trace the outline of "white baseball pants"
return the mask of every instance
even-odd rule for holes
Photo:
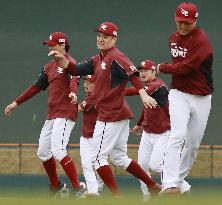
[[[113,122],[107,122],[97,121],[96,124],[94,131],[93,138],[94,147],[93,162],[94,167],[96,170],[101,166],[109,165],[107,160],[109,156],[113,163],[117,166],[123,167],[125,169],[128,167],[132,160],[128,157],[127,150],[127,144],[129,133],[129,120],[127,119],[128,120],[124,120]]]
[[[43,162],[48,160],[53,156],[59,161],[61,161],[67,154],[67,150],[66,148],[68,144],[70,135],[73,128],[75,124],[75,122],[71,120],[63,118],[55,118],[57,119],[50,120],[46,120],[41,132],[39,140],[39,145],[38,149],[37,154],[41,161],[43,161]]]
[[[140,165],[144,170],[144,171],[149,172],[150,169],[155,172],[160,173],[162,172],[163,164],[163,159],[167,142],[171,131],[167,131],[159,134],[148,133],[144,131],[143,131],[139,147],[138,154],[138,162]],[[146,184],[140,180],[142,192],[143,192],[143,195],[149,195],[148,190]]]
[[[92,163],[93,157],[93,146],[94,146],[93,142],[93,138],[86,138],[82,136],[81,135],[80,142],[80,154],[83,171],[84,176],[86,181],[87,186],[88,194],[94,194],[98,195],[98,191],[101,191],[103,185],[103,181],[102,180],[96,172],[94,171]]]
[[[199,148],[207,123],[211,107],[211,95],[204,96],[200,96],[184,93],[175,89],[171,89],[169,93],[169,107],[171,126],[171,131],[169,139],[167,143],[166,150],[164,158],[163,175],[162,176],[163,190],[172,187],[180,187],[183,180],[188,174],[194,162],[198,148]],[[185,146],[182,152],[182,146],[185,140]]]

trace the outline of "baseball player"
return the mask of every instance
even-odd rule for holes
[[[100,190],[103,185],[103,183],[99,177],[95,175],[95,172],[92,165],[93,142],[93,134],[98,114],[98,113],[94,108],[94,100],[95,76],[91,75],[88,75],[83,77],[84,81],[84,88],[87,95],[86,94],[85,100],[78,105],[78,110],[79,112],[83,112],[82,121],[82,135],[80,139],[80,154],[83,171],[84,176],[86,181],[88,196],[99,196],[99,190],[100,192],[98,185],[100,185]]]
[[[137,68],[139,71],[140,78],[145,85],[145,89],[148,95],[152,96],[158,103],[158,107],[152,109],[148,108],[144,108],[137,125],[132,128],[131,133],[137,134],[142,128],[143,130],[142,135],[139,147],[138,154],[138,162],[143,169],[148,173],[150,169],[158,173],[162,173],[163,162],[163,158],[167,141],[170,133],[170,120],[168,106],[168,89],[164,82],[160,79],[156,77],[156,65],[153,61],[148,59],[143,61]],[[140,181],[143,194],[143,201],[147,201],[149,198],[149,193],[147,188],[144,183]],[[138,95],[137,89],[133,88],[126,88],[126,96]]]
[[[79,182],[77,172],[73,160],[67,153],[67,146],[71,132],[75,124],[77,116],[77,105],[73,105],[69,97],[69,93],[72,92],[76,93],[77,89],[77,80],[73,77],[72,83],[72,87],[70,87],[70,79],[68,74],[61,68],[56,60],[52,60],[43,67],[42,71],[37,80],[9,105],[5,109],[5,115],[10,115],[18,105],[20,105],[34,96],[42,90],[46,90],[48,87],[48,115],[40,134],[39,143],[37,154],[42,162],[50,181],[50,189],[53,194],[56,194],[60,191],[66,189],[66,184],[61,181],[60,180],[57,174],[56,167],[56,163],[55,159],[59,161],[63,169],[67,175],[72,185],[73,190],[75,191],[77,195],[80,195],[81,187]],[[49,46],[49,51],[59,51],[66,59],[75,64],[76,62],[68,53],[70,47],[67,36],[61,32],[55,32],[50,35],[48,40],[42,43]]]
[[[73,75],[95,75],[96,78],[95,83],[94,106],[98,113],[97,120],[93,136],[94,150],[94,158],[93,165],[104,182],[112,192],[115,197],[121,195],[110,166],[107,161],[108,155],[115,165],[122,167],[131,174],[143,181],[148,186],[151,191],[156,191],[160,189],[159,184],[155,183],[141,167],[133,160],[128,157],[127,152],[127,144],[129,133],[129,121],[133,116],[131,111],[125,100],[125,88],[128,81],[130,81],[138,91],[145,107],[156,107],[157,102],[147,94],[142,83],[135,74],[137,70],[131,61],[122,53],[115,46],[118,34],[118,27],[114,23],[108,22],[104,22],[96,29],[97,35],[97,46],[100,52],[95,56],[83,62],[82,64],[76,65],[66,59],[58,52],[52,52],[49,54],[53,56],[60,62],[60,66],[67,72]]]
[[[158,66],[158,72],[169,74],[172,74],[172,78],[171,89],[169,93],[169,106],[171,129],[170,136],[166,147],[166,151],[164,159],[163,173],[163,177],[162,181],[163,185],[163,191],[167,193],[178,193],[181,185],[184,179],[188,174],[196,157],[197,151],[200,145],[207,123],[211,107],[211,99],[214,88],[213,87],[212,71],[213,55],[213,51],[207,35],[203,30],[196,26],[198,14],[197,6],[191,3],[185,2],[177,6],[175,18],[177,28],[177,32],[173,33],[169,39],[169,46],[172,56],[173,64],[163,63]],[[182,151],[182,146],[185,140],[184,148]]]

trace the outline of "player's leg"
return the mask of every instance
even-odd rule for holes
[[[143,168],[144,171],[148,172],[149,170],[149,163],[151,154],[153,147],[152,148],[152,143],[147,135],[149,134],[144,131],[143,131],[139,147],[138,152],[138,161],[139,165]],[[148,188],[147,187],[145,183],[140,180],[141,187],[144,197],[144,199],[148,198],[149,194]]]
[[[88,194],[95,195],[99,195],[98,190],[98,185],[96,176],[92,164],[92,155],[93,151],[92,147],[94,146],[92,140],[94,139],[90,138],[86,138],[82,137],[80,139],[80,154],[82,166],[83,172],[87,186],[87,188]]]
[[[115,197],[121,195],[120,191],[113,174],[110,166],[107,160],[109,154],[113,148],[118,136],[116,133],[120,132],[118,131],[118,127],[114,127],[117,128],[117,130],[113,129],[113,124],[117,124],[114,122],[105,122],[97,121],[95,127],[93,137],[93,145],[94,143],[93,149],[94,147],[93,156],[93,163],[94,167],[99,175],[103,181],[111,191]]]
[[[51,147],[53,156],[58,160],[63,168],[63,169],[67,175],[72,185],[73,190],[80,190],[80,184],[78,178],[77,170],[76,170],[74,162],[71,157],[67,154],[67,147],[70,135],[75,123],[74,121],[68,119],[62,118],[56,118],[54,121],[51,140]]]
[[[149,134],[144,131],[143,131],[139,147],[138,152],[138,163],[142,168],[145,172],[149,173],[149,163],[151,154],[153,149],[152,140],[149,136]],[[146,201],[150,198],[149,197],[150,194],[146,185],[143,181],[139,180],[141,185],[141,189],[143,194],[143,200]]]
[[[50,181],[50,186],[53,190],[53,188],[58,188],[60,184],[60,181],[57,174],[56,167],[56,162],[51,152],[51,137],[53,125],[53,120],[46,120],[41,132],[39,140],[39,145],[38,149],[37,154],[39,158],[42,162]]]
[[[150,134],[149,137],[152,140],[153,144],[153,148],[152,153],[150,157],[149,164],[150,169],[153,171],[158,172],[156,173],[161,173],[163,168],[163,160],[166,147],[167,142],[170,135],[170,131],[168,131],[158,134]]]
[[[179,192],[178,188],[179,184],[179,176],[180,158],[182,147],[182,145],[185,139],[187,132],[187,126],[189,121],[190,115],[190,107],[188,103],[185,98],[183,93],[177,90],[173,89],[171,89],[169,95],[169,107],[171,127],[171,131],[166,147],[166,149],[164,157],[164,161],[162,177],[163,190],[174,192]]]
[[[118,139],[115,143],[115,145],[111,153],[110,152],[110,157],[115,165],[125,168],[127,172],[128,172],[134,176],[141,180],[148,186],[150,190],[155,191],[153,190],[157,190],[161,189],[157,185],[141,167],[137,162],[129,158],[127,152],[127,144],[129,133],[129,120],[122,120],[115,124],[114,128],[119,130],[118,135]]]
[[[191,186],[187,181],[183,180],[183,181],[179,183],[180,190],[181,194],[188,193],[190,192]]]
[[[98,185],[98,191],[101,192],[102,192],[104,184],[103,180],[101,178],[97,172],[95,172]]]
[[[211,107],[211,96],[209,95],[207,96],[194,96],[190,99],[190,103],[192,106],[192,112],[188,126],[187,138],[186,139],[184,148],[181,155],[180,174],[180,183],[182,187],[182,184],[184,179],[188,174],[195,160],[197,154],[197,150],[198,150],[206,128],[209,115]]]

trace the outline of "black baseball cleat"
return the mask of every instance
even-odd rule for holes
[[[68,189],[66,184],[65,183],[60,181],[59,187],[52,187],[51,185],[49,186],[50,190],[50,192],[53,198],[68,198],[69,196],[69,189]]]

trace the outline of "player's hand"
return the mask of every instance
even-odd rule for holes
[[[10,116],[11,114],[18,105],[15,101],[14,102],[8,105],[5,109],[5,114],[6,116]]]
[[[142,128],[143,127],[136,125],[131,129],[130,128],[130,133],[132,133],[139,136],[140,134],[141,136]]]
[[[63,56],[60,52],[56,51],[50,51],[48,54],[48,56],[51,56],[55,58],[55,61],[56,59],[59,63],[61,68],[62,67],[64,69],[66,69],[68,66],[69,62],[64,55]]]
[[[148,108],[153,109],[151,108],[156,108],[158,105],[155,99],[149,96],[144,89],[140,89],[139,92],[141,99],[145,107]]]
[[[158,64],[156,67],[155,72],[156,70],[156,74],[159,74],[160,72],[159,68],[161,64]]]
[[[77,95],[73,92],[72,91],[69,95],[69,98],[71,98],[71,103],[73,104],[77,104]]]
[[[84,111],[84,110],[79,103],[78,108],[78,112],[80,112]]]

